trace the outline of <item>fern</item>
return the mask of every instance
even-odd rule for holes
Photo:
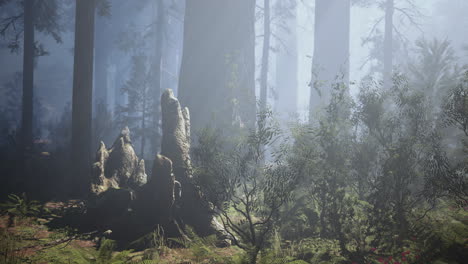
[[[38,201],[33,200],[29,200],[24,192],[21,197],[17,195],[13,194],[8,195],[9,200],[7,202],[0,204],[0,207],[8,213],[14,216],[21,217],[36,216],[40,214],[42,207]]]

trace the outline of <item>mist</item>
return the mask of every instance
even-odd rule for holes
[[[468,210],[468,100],[468,0],[233,0],[0,0],[0,174],[2,179],[0,202],[0,247],[2,263],[135,263],[314,263],[463,263],[467,258]],[[30,239],[19,233],[31,227]]]

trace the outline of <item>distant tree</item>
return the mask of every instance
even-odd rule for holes
[[[47,1],[25,0],[20,1],[4,0],[0,2],[0,7],[5,8],[6,12],[2,13],[4,17],[0,17],[0,35],[7,39],[7,44],[12,52],[19,52],[21,39],[23,39],[23,82],[22,105],[22,126],[21,124],[22,145],[23,149],[31,149],[33,142],[33,96],[34,74],[34,59],[35,57],[47,54],[43,46],[35,40],[35,30],[52,36],[57,42],[61,42],[60,34],[63,30],[59,23],[60,15],[60,7],[59,2],[55,0]]]
[[[128,97],[126,101],[121,100],[116,105],[116,114],[119,115],[119,127],[124,121],[129,119],[122,116],[128,116],[129,111],[135,111],[135,113],[141,113],[141,106],[138,111],[134,105],[130,103],[130,96],[135,96],[130,90],[139,90],[139,94],[145,94],[147,103],[144,111],[145,119],[145,129],[144,138],[140,132],[141,126],[141,122],[137,122],[138,126],[134,124],[129,124],[130,129],[135,133],[137,138],[142,139],[145,143],[144,152],[155,153],[158,151],[160,144],[160,101],[161,90],[164,74],[163,63],[163,59],[166,55],[164,51],[168,40],[168,36],[171,32],[168,31],[168,19],[171,15],[172,8],[167,0],[161,1],[141,1],[137,6],[131,5],[133,12],[149,12],[149,17],[137,22],[130,22],[122,32],[119,39],[119,51],[122,52],[124,57],[129,56],[129,69],[129,77],[125,76],[121,76],[123,84],[119,86],[119,91],[120,97]],[[137,79],[144,83],[145,87],[128,87],[130,80],[136,81]],[[136,74],[134,70],[136,67],[143,71],[141,74]],[[147,107],[153,107],[152,111],[148,111]],[[176,58],[168,58],[173,61]],[[143,75],[146,79],[142,81]],[[122,89],[122,86],[128,88]],[[144,91],[141,89],[148,89]]]
[[[412,84],[418,89],[428,94],[428,96],[434,104],[434,110],[440,110],[441,103],[441,99],[445,97],[450,89],[458,84],[462,75],[462,70],[457,64],[457,58],[449,40],[441,41],[437,39],[430,41],[423,39],[419,39],[416,43],[416,49],[417,57],[415,61],[409,63],[409,67]]]
[[[13,76],[13,78],[8,81],[3,85],[3,89],[2,98],[3,98],[2,105],[2,115],[5,120],[2,124],[2,129],[6,129],[10,131],[20,128],[21,120],[21,109],[22,111],[21,102],[21,94],[22,76],[22,72],[16,72]]]
[[[74,51],[73,95],[72,102],[72,128],[71,157],[73,166],[71,183],[75,195],[82,195],[87,187],[88,178],[90,177],[91,159],[92,125],[92,101],[93,79],[94,49],[94,30],[95,10],[96,4],[95,0],[81,0],[76,2],[75,42]]]
[[[467,42],[465,33],[468,26],[468,19],[466,15],[468,8],[468,2],[461,0],[448,1],[440,0],[434,0],[432,9],[437,11],[438,22],[433,29],[432,26],[429,30],[438,32],[436,34],[442,35],[451,41],[453,47],[458,55],[461,47],[461,52],[466,51],[466,46]],[[465,57],[460,58],[464,64],[468,64],[468,56],[463,56]],[[468,55],[465,53],[464,55]]]
[[[95,36],[94,79],[94,107],[97,109],[101,103],[112,109],[115,105],[108,96],[112,94],[109,89],[111,87],[108,82],[109,76],[109,69],[113,62],[118,61],[112,57],[117,56],[126,58],[119,48],[118,42],[119,38],[124,30],[126,25],[133,21],[129,19],[122,19],[122,17],[130,17],[135,16],[148,5],[149,0],[144,0],[135,2],[131,2],[120,0],[96,0],[96,7]],[[115,85],[117,92],[122,85]],[[92,111],[96,116],[96,111]]]
[[[297,22],[297,0],[277,0],[274,6],[274,11],[276,19],[275,22],[276,31],[273,35],[278,43],[276,57],[276,84],[275,88],[276,96],[276,101],[275,108],[283,118],[287,118],[287,114],[297,113],[298,83],[297,75],[298,71]]]
[[[128,101],[125,105],[118,106],[116,110],[117,122],[120,127],[128,126],[133,133],[132,139],[140,140],[141,145],[140,146],[141,157],[145,157],[145,148],[154,136],[155,132],[153,123],[154,119],[152,115],[154,112],[154,105],[157,103],[154,96],[152,88],[152,73],[148,59],[143,54],[132,56],[132,72],[130,77],[122,88],[121,91],[127,95]]]
[[[368,37],[363,39],[363,44],[372,44],[374,45],[373,49],[379,49],[376,51],[371,51],[370,59],[377,59],[382,65],[381,71],[384,85],[384,89],[388,90],[391,88],[394,63],[395,60],[394,55],[398,42],[401,45],[406,45],[407,39],[401,32],[400,28],[395,21],[395,15],[399,15],[399,22],[402,26],[407,23],[419,29],[419,24],[418,19],[422,17],[421,13],[413,0],[381,0],[377,1],[359,0],[355,0],[354,3],[365,7],[368,6],[375,5],[385,12],[383,16],[378,18],[369,33]],[[384,21],[384,29],[383,36],[379,29],[379,25]]]

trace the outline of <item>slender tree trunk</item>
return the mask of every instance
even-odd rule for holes
[[[256,66],[255,57],[255,13],[256,1],[248,1],[242,13],[244,16],[243,22],[246,29],[241,31],[244,33],[242,39],[244,42],[242,50],[245,71],[241,85],[242,88],[239,91],[237,96],[240,102],[240,117],[249,129],[255,129],[257,112],[256,110],[255,79]]]
[[[270,28],[270,0],[264,0],[264,33],[262,53],[262,61],[260,81],[260,110],[262,111],[266,109],[267,101],[268,80],[269,62],[270,40],[271,35]]]
[[[94,32],[95,0],[80,0],[76,2],[75,46],[74,49],[74,64],[73,87],[72,110],[72,158],[71,163],[73,167],[72,174],[72,191],[74,195],[82,195],[86,189],[89,182],[91,163],[92,118],[92,103],[93,69],[94,41]]]
[[[384,48],[384,66],[383,75],[384,89],[387,90],[391,88],[392,84],[393,59],[393,26],[394,4],[394,0],[387,0],[386,4],[385,15],[385,25]]]
[[[286,29],[279,27],[278,29],[282,42],[286,46],[279,49],[281,49],[277,56],[276,65],[276,88],[278,95],[276,105],[276,109],[280,114],[282,120],[287,120],[290,113],[297,113],[297,98],[298,84],[297,71],[298,67],[297,46],[297,7],[294,5],[292,12],[292,16],[285,21]]]
[[[160,145],[160,114],[161,81],[163,39],[165,27],[165,8],[164,1],[160,0],[162,1],[157,1],[156,20],[156,47],[154,66],[155,71],[154,76],[155,87],[154,92],[155,100],[154,104],[153,121],[155,135],[152,139],[152,147],[155,154],[158,150]]]
[[[33,93],[34,71],[34,59],[35,55],[34,48],[35,44],[34,24],[34,0],[24,0],[24,42],[23,65],[23,83],[22,106],[22,124],[21,128],[22,134],[22,143],[23,151],[25,151],[32,148],[33,144]]]

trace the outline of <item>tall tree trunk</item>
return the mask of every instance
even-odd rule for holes
[[[314,54],[313,52],[311,88],[309,108],[309,120],[313,120],[312,117],[318,109],[329,103],[332,87],[338,82],[342,82],[347,86],[349,82],[349,61],[350,15],[350,0],[316,0],[315,11]]]
[[[391,88],[392,84],[393,60],[393,26],[394,4],[394,0],[387,0],[385,10],[385,25],[384,48],[384,66],[383,75],[384,89],[387,90]]]
[[[270,28],[270,0],[264,0],[264,34],[263,39],[262,56],[262,60],[260,80],[260,110],[263,111],[266,109],[267,102],[268,82],[269,60],[270,42],[271,33]]]
[[[34,71],[35,44],[34,23],[34,0],[24,0],[24,42],[23,65],[23,83],[22,106],[22,124],[21,128],[22,134],[22,143],[23,151],[25,151],[32,148],[33,142],[33,93]]]
[[[154,67],[154,80],[155,84],[154,92],[155,100],[154,104],[153,121],[153,127],[155,134],[151,141],[153,150],[156,154],[158,150],[160,145],[160,112],[161,82],[162,60],[163,43],[163,39],[165,27],[165,8],[164,1],[157,1],[156,9],[156,45]]]
[[[192,125],[195,131],[208,125],[228,127],[237,119],[249,127],[255,123],[255,33],[254,29],[255,15],[255,1],[249,0],[198,0],[196,1],[187,1],[185,10],[183,54],[180,73],[178,95],[182,105],[188,107],[191,113]]]
[[[252,250],[251,248],[251,252],[249,252],[248,261],[249,264],[256,264],[257,262],[258,255],[260,251],[260,248],[256,246],[253,246]]]
[[[292,12],[292,16],[286,19],[285,23],[286,29],[279,27],[278,29],[278,33],[284,46],[281,47],[276,59],[276,90],[278,95],[276,105],[276,110],[280,113],[282,120],[287,120],[289,114],[293,113],[297,113],[297,105],[298,83],[297,72],[298,68],[297,45],[297,7],[294,5]]]
[[[94,32],[95,0],[78,0],[76,4],[75,44],[74,49],[74,64],[73,87],[72,110],[72,147],[71,154],[72,158],[71,163],[73,167],[72,174],[72,191],[74,195],[82,195],[86,189],[89,182],[91,163],[92,116],[93,65],[94,43]]]

